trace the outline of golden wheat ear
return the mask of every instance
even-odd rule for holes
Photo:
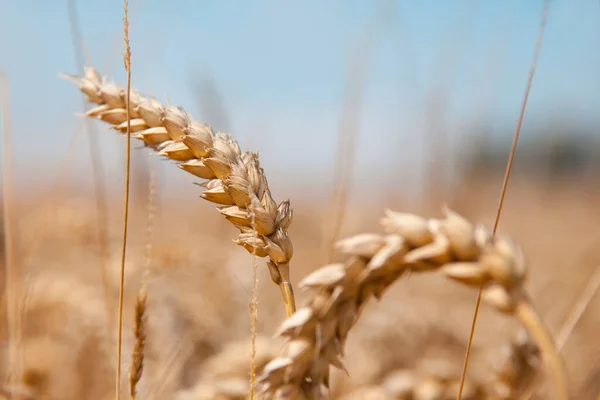
[[[379,299],[392,283],[407,272],[425,272],[439,270],[449,278],[475,288],[483,286],[483,299],[497,309],[518,319],[547,357],[555,387],[556,399],[566,400],[568,396],[564,367],[545,327],[529,302],[523,287],[526,271],[522,252],[510,240],[493,237],[492,233],[480,226],[476,227],[454,212],[447,210],[443,219],[428,219],[415,215],[388,211],[382,223],[388,234],[360,234],[338,242],[338,249],[349,256],[344,263],[327,265],[302,280],[301,286],[313,290],[313,294],[307,306],[301,308],[279,328],[278,334],[289,339],[281,355],[269,363],[260,379],[261,389],[265,399],[294,398],[318,398],[327,383],[329,364],[343,369],[341,361],[344,346],[349,332],[358,319],[367,301],[373,297]]]
[[[269,258],[268,265],[273,282],[280,287],[288,317],[295,311],[295,302],[290,277],[289,263],[293,254],[293,247],[287,231],[294,216],[288,200],[277,204],[273,199],[263,170],[259,163],[258,154],[249,152],[241,152],[238,144],[229,134],[215,133],[209,125],[195,121],[183,108],[170,105],[165,107],[158,100],[145,97],[132,90],[129,111],[132,136],[156,151],[162,156],[178,162],[181,169],[207,181],[203,185],[206,189],[202,194],[202,198],[216,204],[217,210],[239,230],[240,234],[234,242],[257,256]],[[75,83],[88,100],[98,106],[86,112],[85,117],[100,119],[119,132],[125,132],[127,128],[127,113],[123,88],[98,74],[95,69],[87,67],[83,76],[60,74],[63,78]]]
[[[135,341],[132,353],[132,361],[129,372],[129,393],[131,398],[135,400],[137,393],[137,385],[142,376],[144,365],[144,352],[146,343],[147,327],[147,318],[148,318],[146,310],[147,294],[145,287],[143,285],[136,298],[136,303],[134,313],[134,333]]]

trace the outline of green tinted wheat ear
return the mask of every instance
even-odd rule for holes
[[[315,292],[307,306],[301,308],[280,327],[278,334],[289,339],[281,355],[269,363],[260,379],[261,389],[266,399],[319,398],[326,388],[329,364],[343,369],[341,359],[349,331],[355,324],[365,304],[372,297],[379,299],[390,285],[403,274],[439,270],[448,277],[472,287],[484,286],[484,299],[495,308],[517,318],[548,358],[555,386],[556,399],[567,400],[567,391],[563,366],[546,328],[533,310],[523,287],[525,276],[525,266],[522,254],[510,241],[496,237],[482,227],[476,227],[455,213],[447,211],[444,219],[427,219],[410,214],[388,212],[382,223],[388,234],[361,234],[338,242],[337,248],[349,256],[345,263],[327,265],[305,278],[301,285]]]
[[[235,242],[247,249],[250,253],[269,258],[268,264],[272,279],[281,289],[288,316],[295,311],[295,303],[289,273],[289,262],[294,251],[287,231],[292,219],[292,210],[288,201],[277,204],[272,197],[267,182],[256,153],[241,152],[238,144],[229,134],[215,133],[209,125],[195,121],[181,107],[165,106],[155,99],[145,97],[132,90],[130,101],[130,127],[133,137],[140,140],[163,156],[179,162],[180,168],[196,176],[207,180],[203,185],[206,189],[202,194],[203,198],[216,204],[219,212],[241,231]],[[65,76],[77,84],[79,88],[96,107],[86,112],[86,116],[108,122],[116,131],[127,132],[127,112],[125,108],[124,89],[102,77],[92,68],[86,68],[84,77]],[[254,220],[256,232],[252,228]]]

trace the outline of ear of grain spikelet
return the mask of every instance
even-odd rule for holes
[[[444,219],[427,219],[413,215],[388,211],[382,223],[388,234],[361,234],[338,242],[337,248],[349,256],[346,262],[328,265],[307,276],[300,285],[315,291],[309,303],[281,325],[278,334],[289,339],[281,355],[269,363],[260,379],[261,391],[266,399],[320,398],[326,388],[329,364],[343,369],[341,358],[348,333],[357,320],[366,302],[372,297],[379,299],[387,288],[404,273],[439,270],[450,278],[474,288],[484,284],[483,299],[497,309],[518,319],[549,359],[557,399],[567,399],[566,379],[562,363],[546,329],[532,307],[524,290],[525,268],[523,256],[519,249],[508,240],[495,237],[482,227],[475,227],[457,214],[447,210]]]
[[[134,313],[134,336],[135,340],[132,352],[132,361],[129,372],[129,392],[132,399],[136,399],[136,387],[142,376],[144,363],[144,353],[146,340],[147,324],[146,304],[147,300],[147,293],[145,288],[143,285],[137,296]]]
[[[288,200],[277,204],[272,197],[267,182],[256,153],[241,152],[238,144],[229,134],[215,133],[209,125],[197,122],[181,108],[170,105],[166,107],[154,98],[146,98],[133,91],[130,99],[131,131],[135,133],[135,138],[140,140],[163,156],[178,162],[180,168],[196,176],[207,180],[202,198],[216,204],[219,212],[240,230],[240,234],[234,242],[253,254],[269,258],[268,265],[272,280],[280,287],[288,316],[295,312],[295,304],[289,271],[289,263],[293,253],[292,243],[287,233],[293,214]],[[99,119],[108,123],[118,132],[125,132],[127,128],[127,113],[124,100],[124,89],[102,77],[92,68],[88,66],[83,77],[63,75],[76,84],[89,101],[98,105],[84,114],[88,117]],[[253,232],[250,214],[255,215],[257,236]]]

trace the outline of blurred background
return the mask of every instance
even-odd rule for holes
[[[296,219],[290,231],[295,246],[294,283],[326,261],[327,247],[341,209],[345,210],[340,235],[376,230],[386,208],[438,217],[445,203],[475,222],[493,225],[504,170],[530,70],[544,2],[515,0],[405,1],[187,1],[131,0],[129,10],[133,89],[185,108],[192,116],[234,136],[244,150],[258,151],[275,199],[292,201]],[[109,296],[117,294],[126,141],[101,123],[83,124],[81,93],[58,73],[78,73],[78,62],[84,60],[123,86],[127,82],[123,65],[123,2],[0,0],[0,67],[7,83],[13,140],[10,164],[13,231],[17,264],[29,297],[23,306],[24,393],[35,399],[102,399],[111,397],[114,337],[104,329],[115,322],[104,311],[100,268],[106,264],[112,272]],[[500,228],[523,246],[530,266],[528,289],[552,332],[557,332],[600,262],[600,3],[596,0],[552,0]],[[236,232],[199,195],[196,180],[135,142],[132,154],[132,209],[128,256],[125,355],[131,345],[132,306],[144,267],[148,198],[156,203],[152,252],[150,356],[142,393],[147,398],[205,399],[215,365],[237,365],[222,354],[232,343],[249,338],[248,302],[252,292],[251,257],[230,243]],[[371,305],[348,342],[347,361],[350,378],[335,375],[333,397],[370,385],[380,386],[390,372],[400,368],[416,369],[429,358],[441,359],[460,371],[477,294],[436,276],[414,276],[393,288],[382,303]],[[600,299],[595,295],[563,350],[575,398],[592,399],[600,390]],[[476,337],[473,373],[492,370],[500,347],[514,335],[517,325],[489,310],[482,315]],[[279,294],[260,262],[259,332],[269,337],[284,317]],[[99,203],[90,154],[97,154],[106,204]],[[350,188],[346,198],[336,202],[333,193],[344,183]],[[148,185],[155,178],[156,193]]]

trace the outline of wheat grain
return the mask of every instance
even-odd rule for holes
[[[99,105],[84,114],[88,117],[97,118],[110,124],[118,131],[125,132],[129,123],[132,132],[136,133],[135,137],[164,156],[180,163],[180,168],[196,176],[207,180],[202,197],[216,204],[219,212],[240,230],[240,235],[234,242],[261,257],[269,257],[268,266],[273,281],[280,287],[288,315],[294,312],[295,304],[289,272],[289,263],[293,253],[293,247],[287,231],[293,216],[289,201],[284,201],[277,205],[271,195],[266,178],[256,153],[241,152],[238,144],[229,134],[215,133],[209,125],[197,122],[181,108],[170,105],[165,107],[154,98],[146,98],[135,92],[131,93],[129,112],[132,120],[127,120],[123,88],[99,76],[93,68],[86,68],[85,76],[81,77],[64,75],[77,84],[88,100]],[[253,233],[250,214],[255,214],[257,237]]]
[[[343,369],[341,358],[348,333],[357,320],[364,306],[371,297],[380,298],[385,290],[397,279],[408,272],[423,272],[439,270],[448,277],[472,287],[483,286],[483,299],[497,309],[515,317],[527,330],[549,358],[558,399],[567,399],[564,368],[545,327],[532,309],[523,287],[525,276],[525,264],[521,251],[507,239],[497,238],[481,226],[475,227],[457,214],[447,210],[444,219],[426,219],[418,216],[388,211],[382,222],[388,234],[361,234],[338,242],[337,248],[351,257],[344,263],[327,265],[305,278],[301,285],[316,291],[309,303],[281,325],[278,334],[289,338],[281,356],[269,363],[260,379],[261,390],[265,397],[274,399],[319,398],[327,386],[329,364]]]

